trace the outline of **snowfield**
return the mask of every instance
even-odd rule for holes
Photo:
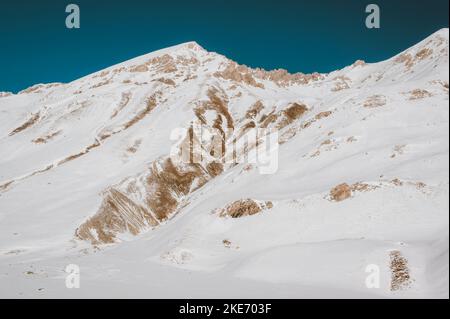
[[[281,70],[268,72],[239,65],[192,42],[161,50],[111,67],[67,84],[57,83],[37,85],[15,94],[0,91],[0,298],[449,298],[449,92],[448,29],[443,29],[389,60],[370,64],[362,61],[328,74],[289,74]],[[243,141],[249,131],[258,129],[278,133],[277,168],[273,174],[262,174],[261,164],[242,160],[256,145],[238,146],[236,163],[223,160],[231,152],[234,140]],[[195,125],[200,123],[210,136],[199,145],[205,155],[197,162],[184,162],[172,156],[198,137]],[[80,267],[80,288],[66,288],[68,264]],[[209,151],[218,145],[221,152]]]

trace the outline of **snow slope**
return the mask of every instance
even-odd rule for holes
[[[449,185],[448,29],[444,29],[389,60],[369,65],[361,61],[330,74],[288,74],[282,71],[254,70],[237,64],[218,54],[209,52],[192,42],[154,52],[109,68],[67,84],[40,84],[16,94],[0,94],[0,296],[9,298],[88,297],[184,298],[189,297],[387,298],[448,298]],[[186,129],[181,137],[187,138],[193,122],[203,124],[227,149],[250,128],[268,129],[279,134],[278,169],[272,174],[263,174],[257,164],[225,162],[222,154],[209,154],[196,165],[175,161],[170,151],[182,149],[183,140],[174,141],[174,129]],[[238,218],[223,216],[229,206],[245,199],[257,204],[255,214]],[[81,272],[81,288],[66,289],[66,265],[77,264]],[[366,281],[374,265],[379,270],[380,288],[367,288]],[[209,140],[201,145],[207,148],[214,144]]]

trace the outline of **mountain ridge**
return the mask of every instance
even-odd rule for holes
[[[98,255],[122,267],[127,274],[132,269],[124,255],[161,274],[168,272],[181,276],[179,270],[195,270],[199,285],[210,276],[228,288],[228,294],[238,286],[233,279],[254,280],[261,282],[289,283],[295,286],[289,295],[306,294],[308,284],[364,293],[364,268],[369,263],[378,263],[383,275],[383,288],[374,294],[385,296],[449,295],[447,290],[425,270],[429,264],[440,271],[449,265],[441,258],[435,259],[434,254],[448,253],[448,246],[439,239],[448,236],[448,135],[442,133],[448,131],[448,29],[443,29],[388,60],[370,64],[359,61],[343,69],[326,74],[290,74],[282,70],[266,71],[240,65],[219,54],[208,52],[193,41],[137,57],[66,84],[39,85],[26,89],[19,94],[0,97],[0,271],[6,271],[8,263],[14,265],[15,279],[22,278],[20,272],[34,260],[53,278],[58,278],[52,268],[70,258],[93,270],[92,276],[104,277],[93,265],[102,261]],[[246,157],[256,150],[259,143],[244,145],[239,144],[253,130],[278,135],[277,169],[269,174],[260,174],[266,163],[250,162]],[[393,265],[404,264],[404,258],[410,262],[410,276],[416,283],[397,277]],[[131,282],[139,292],[148,285],[130,275]],[[188,150],[188,162],[176,156],[185,146]],[[206,152],[189,148],[197,138]],[[228,162],[228,156],[237,143],[236,157]],[[209,134],[205,139],[195,131],[199,127]],[[335,268],[317,267],[323,263],[339,265]],[[222,273],[230,282],[230,286],[218,279]],[[199,154],[203,154],[196,163],[190,160]],[[101,284],[92,291],[104,291]],[[177,282],[166,282],[172,288]]]

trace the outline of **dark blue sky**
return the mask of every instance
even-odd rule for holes
[[[219,52],[240,63],[271,69],[281,67],[293,72],[327,72],[347,65],[358,59],[374,62],[390,57],[414,44],[441,28],[448,27],[448,0],[407,1],[403,0],[310,0],[164,0],[153,1],[135,0],[117,1],[109,0],[13,0],[0,2],[0,91],[18,91],[36,83],[47,82],[67,82],[122,61],[165,47],[194,40],[208,50]],[[65,6],[70,3],[79,4],[81,11],[81,29],[65,29]],[[370,3],[377,3],[381,9],[381,29],[367,29],[364,23],[366,15],[365,6]]]

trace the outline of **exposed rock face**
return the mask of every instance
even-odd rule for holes
[[[275,82],[278,86],[285,87],[291,85],[302,85],[307,84],[324,79],[324,75],[317,73],[317,72],[309,74],[299,73],[291,74],[286,70],[280,69],[269,71],[264,70],[259,68],[260,69],[256,69],[255,75],[257,78],[271,81]]]
[[[278,125],[278,129],[281,129],[292,123],[298,119],[305,113],[309,110],[308,109],[306,105],[297,103],[294,103],[289,106],[283,111],[284,118],[282,120]]]
[[[103,202],[97,213],[80,226],[76,232],[76,236],[83,240],[87,240],[94,244],[115,242],[118,234],[125,233],[137,234],[146,229],[152,228],[171,217],[189,194],[205,184],[209,180],[220,174],[221,170],[221,165],[217,163],[208,163],[209,170],[204,168],[199,164],[188,164],[181,166],[176,166],[169,157],[168,159],[154,163],[147,174],[124,182],[106,191]]]
[[[247,112],[246,114],[246,118],[249,119],[254,119],[264,108],[264,106],[262,102],[260,101],[258,101],[254,103]]]
[[[412,53],[404,53],[399,55],[395,60],[395,62],[399,63],[403,63],[408,70],[412,68],[416,63],[429,57],[432,55],[433,51],[431,48],[423,48],[413,55]]]
[[[351,197],[354,193],[359,192],[365,192],[375,190],[380,187],[380,185],[376,185],[360,182],[358,182],[351,185],[347,184],[348,183],[343,183],[333,188],[330,192],[330,196],[331,200],[338,202],[345,200]]]
[[[407,259],[403,257],[400,251],[391,251],[389,256],[390,256],[391,283],[390,287],[391,291],[396,291],[408,288],[411,282],[411,277]]]
[[[61,132],[63,131],[59,130],[58,131],[50,133],[44,136],[37,138],[33,140],[33,143],[39,144],[43,144],[61,134]]]
[[[120,101],[118,105],[114,110],[110,118],[112,119],[116,117],[128,104],[129,103],[132,96],[132,94],[128,92],[124,93],[122,93],[122,96]]]
[[[229,63],[223,71],[219,71],[215,73],[215,76],[220,77],[224,79],[231,80],[235,82],[242,83],[256,87],[264,89],[264,85],[262,83],[258,83],[255,79],[252,73],[251,69],[245,66],[232,62],[233,63]]]
[[[325,118],[331,115],[333,113],[330,111],[323,111],[325,112],[321,112],[317,114],[316,113],[315,119],[317,120],[321,120],[319,119]]]
[[[337,92],[343,90],[349,89],[352,81],[351,80],[351,79],[345,76],[338,76],[333,79],[334,81],[334,86],[332,89],[333,92]]]
[[[149,176],[147,178],[148,189],[154,191],[146,197],[145,201],[147,205],[156,216],[158,220],[162,221],[168,218],[176,209],[181,199],[195,189],[204,185],[211,176],[198,164],[186,165],[185,168],[176,167],[170,158],[165,161],[160,170],[154,165]]]
[[[156,57],[148,61],[145,65],[148,66],[152,66],[153,69],[158,73],[172,73],[177,71],[178,70],[175,59],[170,55],[166,54],[163,55],[159,57]]]
[[[259,213],[263,210],[272,208],[273,206],[272,202],[269,201],[264,203],[259,203],[254,200],[250,199],[243,199],[234,202],[228,205],[223,209],[219,211],[219,216],[224,217],[228,216],[232,218],[238,218],[255,215]]]
[[[350,198],[352,194],[352,190],[350,186],[346,183],[345,183],[338,185],[335,187],[330,191],[330,195],[331,199],[337,202],[343,201],[344,200]]]
[[[363,106],[367,108],[374,108],[384,106],[386,103],[386,97],[382,95],[373,95],[369,97],[368,97],[364,103]]]
[[[38,93],[42,92],[41,89],[43,89],[47,87],[48,85],[41,84],[37,84],[30,87],[19,92],[18,94],[25,94],[34,93]]]
[[[127,232],[137,235],[142,229],[158,225],[158,220],[145,208],[137,204],[128,198],[125,194],[118,190],[112,188],[106,192],[103,202],[97,214],[90,218],[76,230],[76,236],[81,239],[89,241],[93,244],[107,244],[115,242],[117,234]]]
[[[130,70],[130,72],[145,72],[149,71],[148,67],[145,65],[139,65],[132,67]]]
[[[40,118],[40,113],[38,112],[39,113],[32,114],[28,120],[18,127],[11,132],[10,131],[9,136],[11,136],[21,132],[25,130],[35,124]]]
[[[291,74],[283,69],[268,71],[260,68],[252,69],[244,65],[240,65],[232,61],[226,65],[225,69],[217,72],[214,75],[221,78],[249,85],[263,89],[265,88],[263,83],[256,81],[259,80],[264,80],[274,82],[280,87],[284,87],[292,85],[305,84],[323,79],[324,75],[317,73],[307,74],[299,73]]]
[[[416,89],[409,92],[410,96],[410,100],[415,100],[422,99],[427,97],[431,97],[432,95],[431,93],[426,90],[422,89]]]
[[[246,216],[250,216],[259,213],[261,210],[261,208],[257,203],[250,199],[247,199],[243,200],[237,201],[233,203],[226,207],[225,211],[220,215],[222,216],[226,215],[234,218],[238,218]]]

